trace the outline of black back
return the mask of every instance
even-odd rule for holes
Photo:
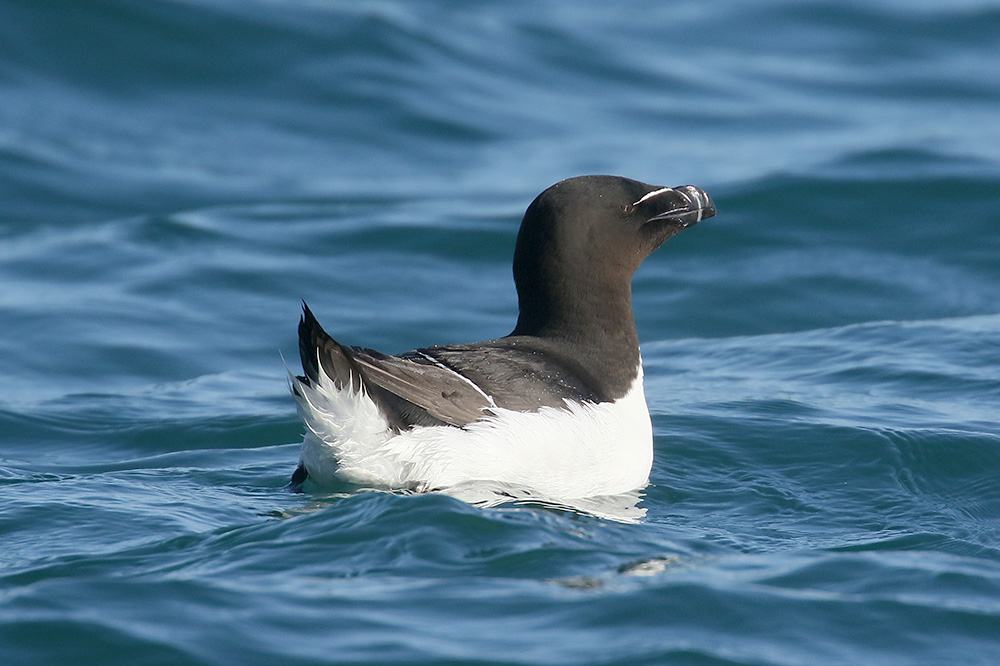
[[[474,344],[437,346],[393,356],[357,347],[347,348],[329,337],[306,307],[298,330],[305,383],[316,382],[320,366],[338,387],[363,385],[396,430],[418,425],[466,425],[497,407],[525,411],[564,406],[566,400],[600,402],[616,400],[626,394],[639,372],[640,354],[631,303],[631,279],[641,262],[670,236],[716,211],[707,195],[696,187],[662,188],[615,176],[587,176],[561,181],[538,196],[525,212],[517,239],[513,268],[519,303],[519,319],[510,336]]]

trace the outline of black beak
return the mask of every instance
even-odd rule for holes
[[[685,185],[674,188],[670,188],[661,195],[657,195],[658,199],[671,201],[671,208],[650,218],[647,222],[669,220],[674,222],[684,229],[716,214],[716,208],[710,197],[703,189],[690,185]],[[671,193],[673,196],[663,196]]]

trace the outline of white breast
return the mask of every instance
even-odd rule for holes
[[[613,403],[567,403],[566,408],[545,407],[534,413],[492,408],[491,415],[462,427],[417,427],[399,434],[393,433],[373,401],[362,392],[339,391],[325,378],[318,386],[305,386],[295,378],[299,412],[309,429],[303,442],[302,461],[312,481],[324,487],[342,481],[389,489],[442,490],[472,482],[488,482],[525,489],[553,501],[624,493],[647,485],[652,460],[652,428],[644,396],[641,369],[628,394]]]

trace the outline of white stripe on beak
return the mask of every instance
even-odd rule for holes
[[[632,204],[633,207],[638,205],[651,198],[659,195],[666,192],[673,191],[672,188],[664,187],[659,189],[652,191],[646,194],[637,201]]]

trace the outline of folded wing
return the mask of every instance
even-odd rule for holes
[[[303,315],[299,324],[299,348],[304,374],[299,380],[314,384],[320,381],[320,372],[330,378],[338,389],[364,390],[373,399],[394,429],[402,430],[419,425],[449,425],[461,427],[486,415],[493,402],[491,398],[468,379],[428,357],[410,359],[391,356],[372,350],[341,345],[324,331],[307,306],[303,305]]]

